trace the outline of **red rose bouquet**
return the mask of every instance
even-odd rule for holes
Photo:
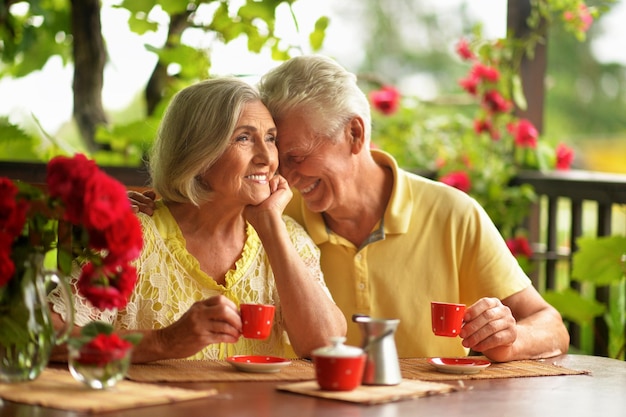
[[[132,210],[124,186],[98,168],[95,162],[78,153],[72,157],[56,157],[48,163],[45,189],[22,182],[0,177],[0,348],[8,350],[7,346],[19,346],[21,342],[19,329],[22,325],[17,321],[22,306],[6,307],[18,298],[16,292],[21,286],[20,280],[28,274],[28,260],[34,253],[42,257],[56,252],[56,267],[66,276],[70,274],[73,265],[79,265],[81,269],[76,287],[80,295],[98,309],[122,308],[126,305],[136,283],[136,270],[131,262],[138,257],[143,244],[140,224]],[[108,323],[92,322],[83,328],[82,337],[69,340],[69,344],[75,347],[89,346],[92,353],[95,349],[111,352],[130,348],[138,339],[133,335],[119,338]],[[23,331],[25,339],[30,333]]]

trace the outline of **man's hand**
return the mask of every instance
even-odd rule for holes
[[[151,190],[147,190],[142,193],[132,190],[127,191],[127,195],[130,201],[132,209],[135,213],[141,212],[150,216],[152,216],[155,208],[155,202],[156,196],[155,192]]]
[[[495,349],[509,349],[516,340],[517,336],[516,320],[508,306],[504,305],[498,298],[481,298],[466,310],[464,317],[464,325],[460,333],[464,346],[478,352],[483,352]]]

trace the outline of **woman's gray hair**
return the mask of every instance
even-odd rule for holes
[[[151,185],[164,201],[187,203],[191,203],[197,206],[211,199],[211,191],[200,181],[200,176],[220,158],[226,149],[245,105],[251,102],[260,101],[260,96],[255,87],[240,79],[232,77],[225,77],[202,81],[185,88],[176,94],[170,103],[161,122],[157,135],[149,156],[149,169],[152,181]]]
[[[364,122],[366,144],[370,142],[371,130],[371,113],[368,99],[357,83],[357,77],[329,58],[319,55],[304,56],[294,57],[270,71],[262,77],[259,83],[259,89],[263,102],[268,108],[277,124],[294,109],[305,113],[313,118],[312,128],[316,129],[316,136],[331,138],[352,118],[359,115]]]

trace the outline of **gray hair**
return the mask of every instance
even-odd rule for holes
[[[170,103],[161,122],[158,133],[150,153],[149,168],[153,188],[165,201],[187,203],[191,203],[197,206],[211,199],[212,192],[200,181],[199,176],[212,166],[222,155],[226,149],[245,105],[251,102],[260,101],[260,96],[256,88],[242,80],[232,77],[225,77],[202,81],[187,87],[177,93]]]
[[[259,89],[263,102],[268,108],[277,124],[294,109],[305,113],[313,118],[311,125],[315,130],[317,136],[330,138],[352,118],[359,115],[364,122],[366,144],[370,141],[371,131],[371,113],[368,99],[357,83],[357,77],[329,58],[319,55],[294,57],[271,70],[260,79]]]

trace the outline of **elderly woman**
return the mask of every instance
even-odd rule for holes
[[[138,281],[127,307],[119,312],[96,312],[79,298],[76,306],[78,326],[94,318],[111,321],[118,330],[144,333],[142,340],[133,353],[133,362],[144,362],[172,358],[223,358],[237,354],[257,354],[294,357],[307,357],[312,350],[325,344],[331,336],[345,335],[346,321],[327,290],[319,264],[319,250],[301,226],[282,213],[292,195],[286,180],[278,174],[277,128],[254,87],[235,78],[221,78],[204,81],[183,89],[173,99],[162,121],[149,161],[152,186],[161,197],[152,216],[139,214],[143,230],[144,248],[137,261]],[[276,305],[275,322],[270,336],[264,340],[241,338],[242,323],[238,308],[241,303],[262,303]],[[64,312],[60,299],[52,298],[58,315]]]

